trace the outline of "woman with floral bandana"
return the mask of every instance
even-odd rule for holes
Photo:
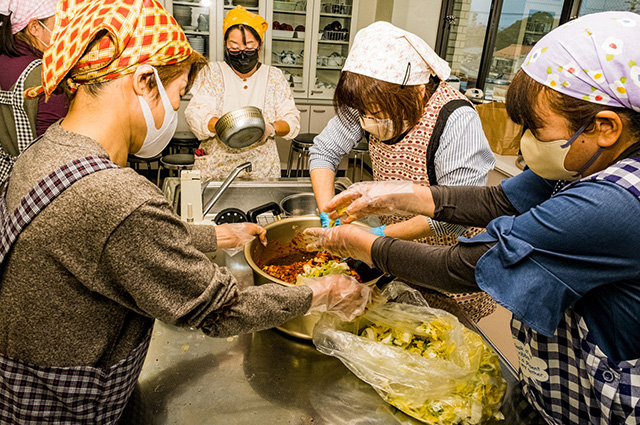
[[[373,235],[350,226],[310,230],[310,248],[322,247],[340,255],[366,260],[386,271],[420,285],[426,285],[453,292],[481,288],[513,313],[512,332],[519,358],[521,389],[527,401],[547,424],[636,424],[640,422],[640,340],[636,333],[640,325],[640,54],[636,45],[640,37],[640,15],[627,12],[605,12],[585,16],[561,26],[542,38],[534,47],[508,89],[506,103],[510,118],[528,128],[520,145],[528,170],[502,182],[501,187],[422,187],[405,183],[382,182],[356,185],[331,200],[329,207],[346,210],[346,223],[367,214],[418,213],[448,222],[487,227],[487,232],[451,248],[419,245]]]
[[[47,102],[43,99],[25,100],[23,94],[24,89],[42,84],[41,73],[42,69],[41,64],[42,54],[49,44],[54,22],[57,0],[0,0],[0,67],[3,71],[0,76],[0,183],[4,182],[16,157],[34,138],[43,134],[50,125],[65,116],[69,105],[62,94],[53,94]]]

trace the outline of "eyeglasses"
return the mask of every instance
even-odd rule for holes
[[[251,55],[255,54],[258,50],[257,48],[253,49],[246,49],[242,50],[236,49],[231,49],[227,48],[227,50],[230,55],[237,56],[244,54],[245,55]]]

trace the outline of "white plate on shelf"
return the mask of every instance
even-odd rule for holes
[[[197,27],[195,26],[183,26],[182,29],[186,31],[195,31]]]

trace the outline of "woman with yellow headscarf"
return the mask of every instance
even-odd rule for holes
[[[49,96],[59,88],[72,99],[67,117],[52,126],[17,158],[0,201],[0,423],[114,424],[119,422],[134,390],[147,350],[155,317],[177,326],[200,328],[210,336],[226,336],[278,326],[288,320],[341,298],[340,291],[346,295],[346,312],[363,307],[362,286],[341,278],[318,282],[313,286],[286,287],[274,284],[240,290],[228,270],[212,264],[203,252],[240,246],[265,230],[254,224],[200,226],[184,223],[176,216],[158,188],[129,168],[124,168],[129,154],[150,158],[164,149],[175,131],[179,102],[205,60],[192,50],[179,26],[156,0],[61,0],[58,4],[51,44],[43,56],[43,86],[27,90],[27,97]]]
[[[268,24],[263,18],[246,10],[240,5],[226,14],[223,24],[225,51],[225,62],[213,62],[198,75],[191,91],[193,97],[185,112],[185,117],[192,131],[201,142],[201,147],[207,155],[196,157],[195,168],[200,169],[204,177],[222,180],[238,165],[248,161],[253,164],[253,171],[245,178],[253,180],[271,180],[281,177],[280,161],[274,136],[280,136],[287,140],[291,140],[298,135],[300,127],[300,114],[296,107],[289,84],[279,69],[259,62],[260,50]],[[223,114],[244,106],[254,106],[261,109],[266,122],[266,130],[262,140],[252,145],[238,149],[227,146],[215,135],[215,124]]]

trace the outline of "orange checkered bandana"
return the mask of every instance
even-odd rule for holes
[[[50,47],[44,53],[42,74],[43,86],[32,88],[25,92],[26,98],[36,98],[43,95],[50,96],[59,84],[68,76],[66,82],[73,92],[82,84],[102,83],[135,72],[137,66],[143,63],[153,65],[169,65],[186,59],[193,52],[184,34],[172,16],[155,0],[60,0],[57,7],[55,26]],[[87,51],[88,46],[95,39],[99,40]]]

